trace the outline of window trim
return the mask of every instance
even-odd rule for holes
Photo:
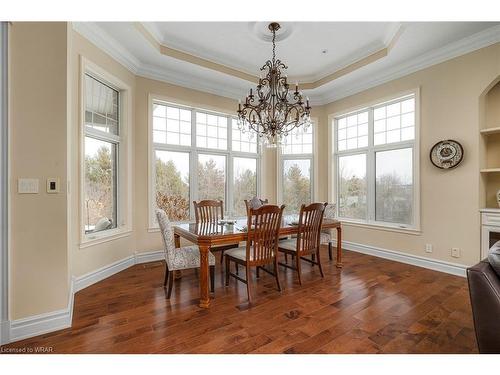
[[[312,153],[304,154],[284,154],[282,146],[277,149],[277,183],[276,190],[277,201],[283,204],[283,184],[284,162],[286,160],[310,160],[311,166],[311,202],[315,202],[318,197],[318,158],[316,153],[318,142],[318,118],[311,118],[313,135]]]
[[[421,233],[420,197],[420,87],[413,89],[404,91],[345,110],[329,114],[328,119],[328,200],[338,203],[338,164],[339,156],[346,156],[358,154],[366,154],[367,160],[367,220],[338,217],[341,221],[354,226],[375,229],[380,229],[404,233]],[[413,94],[415,101],[415,140],[373,146],[373,111],[369,111],[369,128],[368,132],[369,140],[368,147],[338,152],[336,138],[336,119],[343,116],[395,102],[399,99]],[[375,214],[375,160],[376,152],[381,151],[393,150],[412,147],[413,153],[413,225],[407,225],[377,221],[374,215],[372,220],[369,213]]]
[[[236,117],[234,114],[217,108],[184,101],[173,98],[155,94],[148,94],[148,165],[148,232],[159,232],[159,227],[155,220],[155,167],[154,163],[156,150],[179,152],[185,152],[189,153],[190,161],[190,184],[189,188],[190,196],[190,216],[189,220],[174,223],[190,222],[194,220],[194,212],[191,206],[191,202],[198,199],[197,186],[197,160],[199,154],[218,155],[226,156],[226,171],[224,210],[224,215],[229,216],[234,216],[232,210],[233,190],[228,188],[234,178],[234,172],[233,157],[256,159],[257,177],[256,185],[257,189],[257,196],[261,195],[262,187],[262,167],[261,162],[262,156],[260,140],[257,138],[257,153],[237,151],[232,151],[232,119]],[[185,146],[153,143],[153,105],[156,101],[162,104],[192,111],[191,124],[191,146]],[[196,112],[198,112],[227,117],[227,127],[228,131],[227,140],[228,150],[198,147],[196,145]]]
[[[130,235],[132,231],[132,169],[132,153],[131,140],[132,108],[131,87],[96,64],[80,55],[79,96],[79,148],[80,169],[79,174],[79,190],[80,218],[79,227],[80,239],[79,248],[82,249]],[[85,156],[85,137],[88,132],[98,138],[103,138],[107,141],[118,140],[116,168],[117,174],[116,185],[116,203],[117,227],[109,230],[85,234],[85,177],[85,168],[84,164]],[[86,73],[108,85],[119,92],[119,136],[108,134],[95,129],[85,130],[85,77]]]

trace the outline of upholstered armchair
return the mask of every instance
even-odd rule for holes
[[[163,210],[157,208],[156,214],[164,244],[166,267],[164,287],[168,285],[167,299],[170,299],[174,278],[173,272],[175,271],[196,268],[200,268],[200,254],[198,246],[188,246],[177,248],[175,248],[174,233],[171,223],[166,214]],[[214,292],[214,280],[215,258],[213,254],[209,252],[210,279],[211,283],[211,291]]]

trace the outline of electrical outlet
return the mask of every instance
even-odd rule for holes
[[[425,247],[425,252],[428,253],[432,253],[433,251],[433,245],[431,244],[426,244]]]
[[[452,248],[451,251],[451,256],[455,258],[459,258],[461,256],[460,251],[460,249],[458,248]]]

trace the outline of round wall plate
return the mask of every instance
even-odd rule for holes
[[[441,169],[450,169],[455,167],[459,165],[463,158],[464,153],[462,145],[458,141],[452,140],[445,140],[437,142],[431,149],[430,154],[430,159],[433,165]]]

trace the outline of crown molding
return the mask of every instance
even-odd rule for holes
[[[416,58],[391,68],[385,69],[381,72],[361,81],[352,83],[345,87],[326,89],[324,94],[319,94],[317,88],[304,88],[313,105],[324,105],[405,76],[426,68],[491,45],[500,42],[500,26],[495,26],[421,55]],[[136,75],[165,82],[172,84],[237,100],[244,95],[244,91],[235,87],[231,88],[218,82],[202,81],[191,76],[149,65],[142,63],[99,26],[92,22],[73,22],[73,29],[89,40]],[[386,46],[389,51],[404,30],[404,25],[398,23],[387,33],[385,41],[392,41]],[[149,32],[157,38],[158,33],[148,28]],[[145,28],[144,24],[140,24]]]
[[[198,78],[194,77],[190,75],[180,74],[176,72],[170,71],[153,66],[144,64],[140,66],[136,74],[142,77],[161,81],[179,86],[220,96],[236,100],[240,99],[245,94],[245,90],[232,89],[225,85],[220,83],[207,81],[202,81]]]
[[[73,29],[112,57],[134,74],[136,74],[141,64],[140,60],[123,47],[120,43],[94,22],[72,22]]]
[[[327,104],[355,94],[413,73],[474,51],[494,44],[500,42],[500,26],[495,26],[485,30],[423,54],[414,59],[385,70],[380,74],[374,74],[371,79],[365,80],[357,84],[350,84],[348,88],[333,89],[324,95],[319,95],[315,96],[317,105]]]

